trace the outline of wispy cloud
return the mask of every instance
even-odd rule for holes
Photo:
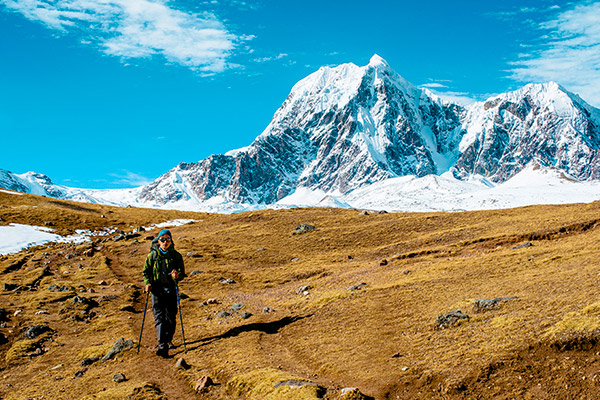
[[[254,59],[255,62],[262,63],[270,61],[274,61],[283,59],[284,58],[288,57],[288,54],[284,53],[280,53],[279,55],[273,56],[257,58]]]
[[[105,54],[126,58],[147,58],[161,55],[167,62],[179,64],[204,73],[219,73],[230,67],[227,60],[239,43],[254,38],[250,36],[241,36],[233,34],[212,12],[197,13],[189,12],[174,7],[172,2],[165,0],[0,0],[7,9],[20,13],[28,19],[45,24],[49,28],[66,33],[75,33],[81,36],[81,42],[85,44],[96,44]]]
[[[431,82],[433,83],[428,83],[420,85],[419,87],[424,88],[447,88],[448,86],[435,82]]]
[[[111,173],[108,175],[116,179],[111,183],[115,185],[120,185],[141,186],[146,185],[152,182],[152,180],[148,178],[143,176],[126,170],[122,170],[121,172],[117,173]]]
[[[519,55],[519,59],[511,63],[510,78],[520,82],[536,82],[555,81],[576,93],[596,107],[600,107],[600,2],[592,2],[586,1],[565,11],[554,9],[553,17],[538,25],[540,33],[542,44],[535,46],[527,53]]]

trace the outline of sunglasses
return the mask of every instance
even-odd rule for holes
[[[158,240],[161,242],[170,242],[173,240],[170,238],[162,238]]]

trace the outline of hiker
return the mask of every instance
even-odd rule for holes
[[[168,357],[168,349],[176,347],[171,343],[175,332],[178,302],[176,288],[176,282],[184,278],[185,274],[183,259],[180,253],[175,250],[171,232],[164,228],[152,243],[151,250],[146,259],[143,271],[145,293],[152,293],[152,306],[158,343],[157,355],[165,358]]]

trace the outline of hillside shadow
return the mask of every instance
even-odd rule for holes
[[[308,315],[302,316],[285,317],[279,320],[265,323],[252,323],[235,327],[219,335],[187,342],[188,347],[188,351],[196,349],[204,345],[209,344],[222,339],[225,339],[237,336],[244,332],[257,331],[269,334],[276,334],[284,327],[293,323],[312,316],[312,314]],[[196,345],[195,347],[191,347],[191,345]]]

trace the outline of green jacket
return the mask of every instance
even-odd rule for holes
[[[177,270],[179,275],[179,280],[183,279],[185,272],[183,259],[180,253],[178,252],[171,246],[165,255],[157,249],[152,249],[146,258],[143,271],[144,284],[157,286],[168,287],[174,286],[175,282],[170,274],[172,270]],[[163,264],[165,268],[163,270]]]

